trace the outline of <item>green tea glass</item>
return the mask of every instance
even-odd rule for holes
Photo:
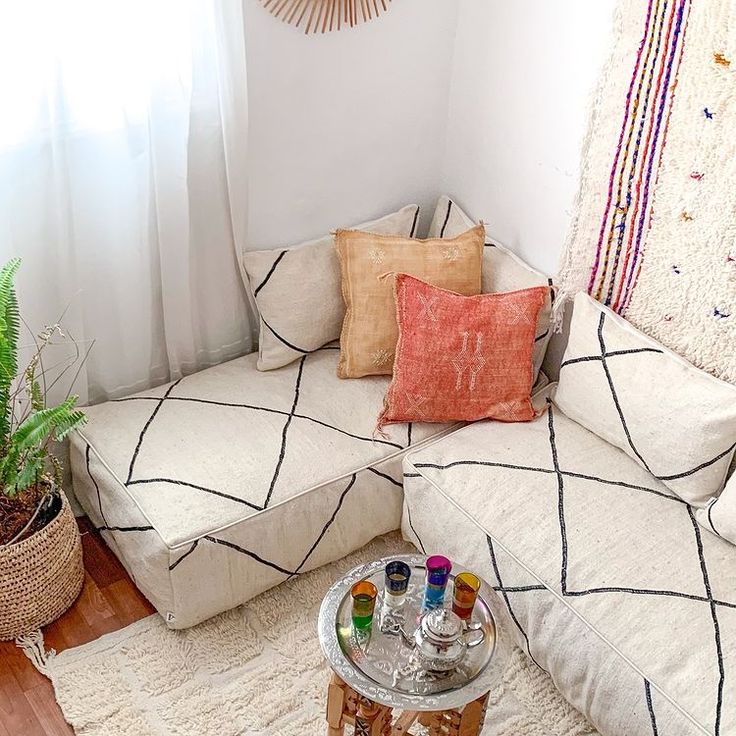
[[[378,592],[377,587],[368,581],[363,580],[356,583],[351,587],[352,607],[352,619],[353,627],[360,631],[366,631],[371,630],[375,605]]]

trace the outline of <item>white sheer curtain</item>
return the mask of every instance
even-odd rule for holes
[[[245,152],[247,119],[244,37],[240,0],[20,0],[0,3],[0,254],[4,261],[15,255],[24,259],[17,283],[22,314],[34,329],[55,321],[65,309],[64,325],[81,346],[96,342],[75,390],[85,402],[114,397],[166,381],[251,350],[250,315],[238,265],[246,224]]]

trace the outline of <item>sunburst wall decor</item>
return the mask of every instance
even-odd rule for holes
[[[261,0],[263,4],[275,17],[298,27],[304,27],[305,33],[324,33],[330,31],[339,30],[343,27],[352,27],[360,23],[374,19],[387,10],[391,0]]]

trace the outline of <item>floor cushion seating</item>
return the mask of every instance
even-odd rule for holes
[[[500,593],[497,612],[535,662],[551,674],[559,690],[606,736],[736,734],[736,548],[697,525],[693,510],[624,453],[566,417],[553,405],[547,413],[524,425],[479,421],[406,456],[404,463],[405,509],[402,525],[404,535],[428,553],[443,552],[484,575]]]
[[[71,462],[75,492],[83,508],[143,592],[173,628],[184,628],[237,605],[286,579],[344,556],[378,535],[399,528],[402,507],[401,458],[407,448],[449,429],[448,425],[406,424],[391,426],[387,438],[372,437],[389,377],[375,377],[351,381],[336,378],[338,350],[333,344],[300,358],[296,363],[270,372],[258,372],[255,353],[139,394],[88,408],[89,424],[71,440]]]

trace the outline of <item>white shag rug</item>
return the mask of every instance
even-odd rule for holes
[[[56,654],[48,653],[41,667],[51,679],[63,714],[79,736],[322,736],[326,730],[324,716],[329,669],[322,656],[316,632],[317,612],[326,589],[343,573],[365,561],[389,555],[416,551],[395,533],[377,539],[364,548],[339,561],[278,586],[241,607],[185,631],[170,631],[157,614],[91,643]],[[500,651],[505,659],[503,682],[490,698],[483,736],[598,736],[590,724],[562,698],[547,675],[533,665],[521,650],[509,647]]]

